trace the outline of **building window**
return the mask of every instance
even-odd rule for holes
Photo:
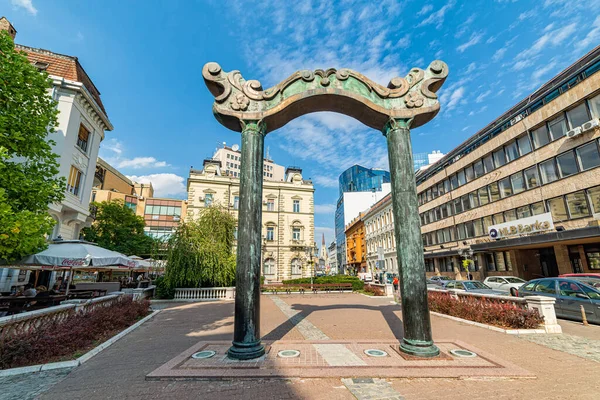
[[[512,175],[510,178],[513,191],[514,194],[517,194],[525,190],[525,183],[522,171],[517,173]]]
[[[274,275],[275,273],[275,261],[271,258],[268,259],[264,261],[263,270],[263,274],[266,275]]]
[[[494,253],[495,259],[495,263],[497,272],[498,271],[506,271],[507,269],[506,262],[505,264],[504,252],[496,252]]]
[[[293,200],[293,212],[298,213],[300,212],[300,200]]]
[[[548,209],[552,214],[554,220],[557,221],[567,220],[568,216],[564,200],[565,199],[562,196],[547,200]]]
[[[485,172],[488,173],[494,170],[494,165],[492,156],[491,154],[483,158],[483,161]]]
[[[520,155],[522,156],[531,152],[532,150],[531,144],[530,140],[529,135],[526,134],[517,139],[519,151],[520,151]]]
[[[584,250],[588,263],[589,268],[595,270],[600,270],[600,247],[597,245],[584,245]]]
[[[80,126],[78,134],[77,145],[84,153],[87,152],[87,149],[89,137],[90,132],[87,129],[83,124],[80,124]]]
[[[460,199],[455,199],[454,202],[454,208],[455,214],[458,214],[462,212],[462,204]]]
[[[567,110],[567,115],[571,129],[577,127],[590,120],[589,116],[585,102],[578,106],[568,111]]]
[[[544,184],[550,183],[558,179],[558,175],[556,170],[555,159],[551,159],[546,161],[539,164],[541,177]]]
[[[525,181],[528,189],[531,189],[536,187],[539,186],[539,176],[536,165],[534,166],[529,168],[524,171]]]
[[[483,176],[485,173],[482,160],[478,160],[480,161],[475,162],[473,166],[475,178],[477,178]]]
[[[213,202],[213,194],[207,193],[209,194],[205,194],[204,201],[204,205],[205,207],[209,207],[212,206]]]
[[[469,199],[471,208],[474,208],[479,207],[479,201],[476,190],[473,192],[469,194]]]
[[[487,232],[489,227],[493,225],[493,223],[492,216],[487,216],[482,219],[483,223],[483,226],[484,232],[488,233]]]
[[[531,207],[532,215],[537,215],[542,214],[546,212],[543,202],[539,202],[531,204]]]
[[[550,135],[552,140],[556,140],[564,136],[567,130],[566,121],[563,115],[562,115],[557,118],[549,122],[549,127]]]
[[[487,189],[487,187],[483,187],[478,189],[479,201],[481,205],[481,206],[485,205],[489,203],[489,197]]]
[[[600,118],[600,95],[597,96],[589,100],[590,107],[594,118]]]
[[[512,190],[510,180],[508,177],[498,181],[499,190],[502,198],[508,197],[512,195]]]
[[[498,224],[504,223],[505,222],[503,213],[498,213],[493,215],[493,221],[495,225]]]
[[[274,228],[273,226],[269,226],[268,228],[267,226],[266,239],[268,241],[273,241],[274,239]]]
[[[298,227],[294,227],[292,231],[292,240],[296,241],[300,241],[301,239],[301,229]]]
[[[467,182],[469,182],[475,179],[475,177],[473,167],[474,166],[470,165],[469,166],[465,168],[465,174]]]
[[[529,217],[532,215],[531,212],[530,207],[528,206],[524,206],[516,209],[517,217],[519,219]]]
[[[450,176],[450,182],[452,189],[454,189],[458,188],[458,179],[456,175],[457,174]]]
[[[519,157],[519,155],[516,142],[511,142],[505,146],[506,157],[507,157],[508,162],[512,161]]]
[[[590,210],[586,198],[584,191],[580,191],[566,195],[566,200],[569,212],[570,218],[578,218],[585,217],[590,215]]]
[[[78,196],[80,189],[82,177],[82,172],[73,166],[71,166],[70,171],[69,178],[67,184],[67,191],[73,195]]]
[[[600,186],[596,186],[587,190],[587,191],[592,208],[592,212],[595,213],[600,213]]]
[[[507,163],[506,162],[506,157],[505,152],[503,148],[502,148],[492,153],[493,154],[494,162],[497,168],[502,166]]]
[[[458,185],[461,186],[465,184],[466,184],[466,179],[464,170],[461,170],[457,173]]]
[[[531,132],[532,137],[534,146],[536,149],[541,147],[545,145],[550,141],[547,128],[545,124],[539,128]]]
[[[300,275],[302,270],[302,267],[300,259],[296,258],[293,258],[291,262],[291,274],[294,275]]]
[[[275,204],[274,199],[268,199],[267,202],[267,211],[274,211],[275,209]]]
[[[483,226],[482,221],[481,219],[477,219],[473,221],[473,225],[474,233],[475,237],[486,235],[485,234]]]
[[[576,150],[578,157],[581,170],[584,171],[588,169],[593,168],[600,165],[600,155],[595,141],[578,148]]]
[[[569,176],[578,172],[578,168],[576,159],[573,150],[558,156],[557,159],[560,175],[563,178]]]
[[[237,240],[238,238],[238,229],[237,225],[234,229],[234,239]]]
[[[493,202],[494,201],[496,201],[500,199],[500,194],[497,182],[493,182],[493,183],[489,185],[490,200]]]
[[[508,222],[516,220],[517,218],[515,209],[513,209],[504,212],[504,216],[505,222]]]
[[[239,196],[234,196],[234,201],[233,206],[234,210],[238,210],[239,208]]]

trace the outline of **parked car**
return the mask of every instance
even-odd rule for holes
[[[520,278],[512,276],[490,276],[485,279],[483,283],[488,286],[494,289],[501,291],[505,293],[510,293],[514,295],[516,289],[517,289],[527,282]]]
[[[429,278],[427,282],[429,284],[436,284],[442,286],[444,281],[451,281],[452,279],[446,276],[434,276],[430,278]]]
[[[571,273],[567,274],[562,274],[558,276],[572,279],[585,278],[589,278],[595,280],[599,280],[600,282],[600,273]]]
[[[594,279],[587,280],[583,277],[575,279],[558,277],[559,278],[545,278],[532,280],[518,289],[517,296],[522,297],[536,295],[552,297],[556,299],[555,310],[557,317],[571,320],[582,321],[581,306],[583,305],[587,321],[591,323],[600,324],[600,289],[593,286],[596,283]]]
[[[495,290],[491,288],[483,283],[479,281],[459,281],[455,280],[453,281],[445,282],[444,288],[465,291],[471,293],[502,295],[507,293],[501,291]]]

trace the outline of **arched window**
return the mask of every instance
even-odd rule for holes
[[[274,275],[276,272],[275,262],[273,258],[269,258],[264,261],[263,266],[263,274],[266,275]]]
[[[300,259],[296,258],[293,258],[291,262],[291,274],[294,275],[301,275],[302,271],[302,264]]]

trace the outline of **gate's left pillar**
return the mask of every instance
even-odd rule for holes
[[[261,248],[262,199],[263,177],[263,164],[265,125],[260,121],[242,121],[241,175],[238,220],[236,283],[235,310],[234,319],[234,340],[228,352],[230,358],[242,360],[253,359],[264,355],[265,351],[260,339],[260,282]]]

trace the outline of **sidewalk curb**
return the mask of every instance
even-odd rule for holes
[[[0,377],[4,377],[53,370],[69,368],[74,368],[86,362],[94,356],[140,326],[162,310],[155,310],[138,322],[124,330],[78,358],[75,360],[34,365],[32,366],[22,367],[0,370]]]
[[[505,329],[493,326],[464,319],[436,312],[430,311],[430,314],[440,317],[475,326],[511,335],[532,334],[544,334],[546,333],[545,329]]]

